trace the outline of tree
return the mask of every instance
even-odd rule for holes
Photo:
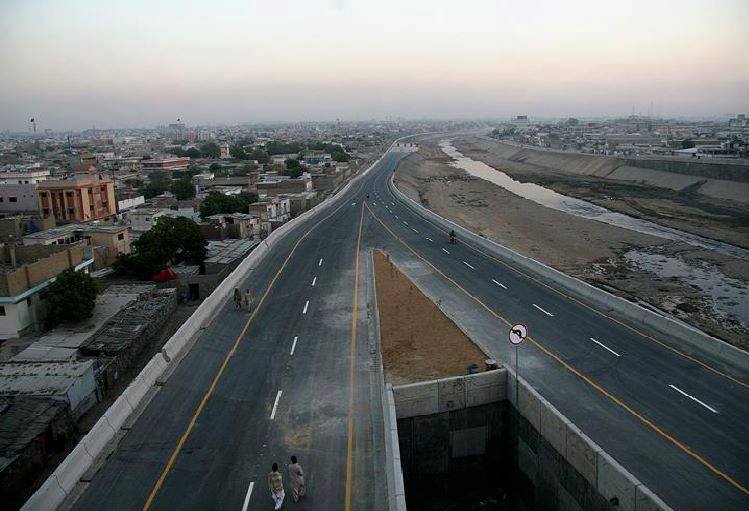
[[[209,142],[200,146],[200,152],[204,157],[211,158],[218,158],[220,155],[220,148],[215,142]]]
[[[245,160],[249,159],[249,156],[244,149],[242,145],[238,144],[235,144],[230,147],[230,157],[240,160]]]
[[[198,225],[190,219],[182,217],[173,218],[169,217],[161,217],[151,229],[144,233],[132,244],[135,249],[133,253],[120,255],[113,266],[117,273],[136,276],[142,278],[150,278],[170,263],[176,263],[185,262],[189,264],[201,264],[205,256],[205,239]]]
[[[303,146],[301,144],[294,142],[289,143],[281,141],[270,141],[266,143],[266,152],[270,155],[285,154],[294,153],[298,153],[303,150]]]
[[[53,328],[62,323],[75,323],[92,316],[97,292],[93,279],[86,273],[68,269],[59,274],[54,281],[43,291],[41,296],[45,304],[45,312],[44,321],[46,328]]]
[[[260,149],[257,149],[252,151],[250,155],[250,159],[256,160],[257,162],[262,164],[270,162],[270,158],[268,153]]]
[[[189,179],[180,179],[172,182],[170,191],[175,195],[178,200],[184,200],[189,199],[195,197],[195,188]]]
[[[686,139],[681,142],[681,148],[684,149],[688,149],[693,148],[695,147],[695,143],[690,139]]]
[[[348,154],[344,152],[339,150],[340,151],[332,152],[331,157],[334,161],[339,162],[348,162],[349,160],[349,156]]]
[[[209,194],[202,202],[200,206],[200,215],[203,219],[216,214],[247,213],[249,209],[249,204],[257,201],[257,195],[250,193],[245,193],[238,195],[229,196],[216,192]]]
[[[192,159],[201,158],[202,156],[201,152],[196,148],[192,147],[185,151],[184,156],[186,156],[192,158]]]
[[[299,161],[295,159],[286,159],[285,162],[285,167],[284,174],[292,178],[297,178],[303,173],[303,169]]]

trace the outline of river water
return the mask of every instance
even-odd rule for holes
[[[456,168],[461,169],[474,176],[491,182],[517,195],[547,207],[577,216],[602,222],[634,231],[659,237],[665,239],[678,241],[710,250],[743,260],[749,260],[749,250],[744,248],[703,237],[616,212],[586,201],[564,195],[534,183],[517,181],[503,172],[484,163],[465,156],[454,147],[449,140],[440,141],[441,150],[456,161],[449,164]]]

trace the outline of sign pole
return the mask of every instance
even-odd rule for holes
[[[516,406],[518,410],[520,409],[519,400],[519,393],[518,378],[519,374],[518,357],[518,350],[519,346],[517,343],[515,346],[515,365],[516,387]]]
[[[519,345],[524,341],[528,334],[528,330],[526,326],[522,324],[516,324],[510,328],[509,335],[509,340],[515,349],[515,358],[516,402],[516,406],[519,411],[519,365],[518,361],[519,357],[518,353]]]

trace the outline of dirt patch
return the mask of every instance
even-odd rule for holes
[[[730,316],[732,300],[746,301],[749,291],[749,262],[707,250],[556,211],[518,196],[488,181],[476,178],[449,165],[437,146],[445,135],[419,138],[419,151],[402,160],[395,176],[396,185],[411,197],[442,216],[458,223],[470,230],[571,275],[633,301],[646,302],[736,346],[749,349],[749,329],[739,316]],[[696,267],[719,271],[725,278],[743,281],[745,290],[738,290],[738,298],[729,295],[716,297],[715,291],[726,284],[718,279],[711,290],[698,289],[689,275],[678,277],[657,274],[635,264],[625,255],[634,253],[660,254],[669,260],[674,258]],[[646,203],[650,208],[661,207],[661,214],[667,214],[665,208],[681,207],[681,215],[701,216],[717,222],[727,212],[700,208],[687,209],[680,196],[667,200],[651,196]],[[626,201],[606,199],[606,194],[622,193],[632,185],[607,183],[607,187],[599,189],[596,201],[584,194],[579,197],[612,209],[611,203]],[[508,173],[521,180],[521,176],[535,175],[534,181],[546,185],[536,170],[521,162],[513,162],[513,171]],[[621,212],[661,222],[661,217],[647,215],[642,205],[646,201],[642,197],[637,200],[638,210],[621,208]],[[467,155],[490,165],[497,164],[486,157],[487,149],[479,147],[469,151]],[[568,184],[572,180],[593,182],[586,176],[566,176]],[[559,174],[547,174],[543,179],[560,181]],[[727,233],[737,226],[730,222],[721,229]],[[560,188],[556,191],[567,194],[569,190]],[[732,217],[740,223],[740,217]]]
[[[375,251],[374,256],[378,306],[380,319],[381,349],[386,382],[396,385],[467,374],[469,365],[476,364],[482,369],[487,356],[404,275],[400,272],[385,254]]]

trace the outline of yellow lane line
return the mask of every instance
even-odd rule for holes
[[[335,214],[344,206],[349,204],[344,200],[336,209],[316,223],[299,238],[292,248],[282,265],[276,273],[263,294],[257,304],[231,348],[227,353],[218,371],[194,412],[186,428],[169,458],[167,463],[150,492],[147,499],[143,505],[141,510],[146,511],[150,509],[167,476],[173,467],[176,459],[190,434],[199,416],[213,393],[225,370],[230,359],[233,355],[272,288],[282,273],[301,242],[322,223]]]
[[[719,476],[744,493],[749,495],[749,489],[718,468],[701,456],[693,451],[685,444],[663,430],[651,420],[637,412],[624,402],[598,384],[591,378],[583,374],[533,338],[529,336],[528,340],[544,353],[556,361],[565,368],[580,378],[602,394],[684,452],[696,460],[715,474]],[[395,239],[399,241],[417,257],[458,288],[466,295],[475,301],[491,314],[509,326],[514,324],[488,306],[477,297],[470,293],[454,280],[445,274],[417,252],[406,242],[398,236],[367,206],[370,213]]]
[[[711,372],[719,376],[726,378],[743,387],[749,390],[749,384],[708,364],[669,345],[664,342],[621,321],[589,305],[573,296],[542,281],[532,275],[509,264],[473,246],[466,244],[468,248],[522,276],[527,278],[568,299],[573,301],[599,315],[605,317],[636,334],[655,343],[668,350],[701,366]],[[423,219],[441,231],[443,230],[429,219]]]
[[[351,503],[353,458],[353,443],[354,431],[353,433],[356,377],[356,357],[357,335],[358,309],[359,265],[359,255],[362,232],[365,201],[362,203],[355,257],[355,272],[352,321],[351,330],[351,346],[349,384],[350,384],[349,393],[348,427],[347,434],[347,448],[345,492],[344,511],[349,511]]]

